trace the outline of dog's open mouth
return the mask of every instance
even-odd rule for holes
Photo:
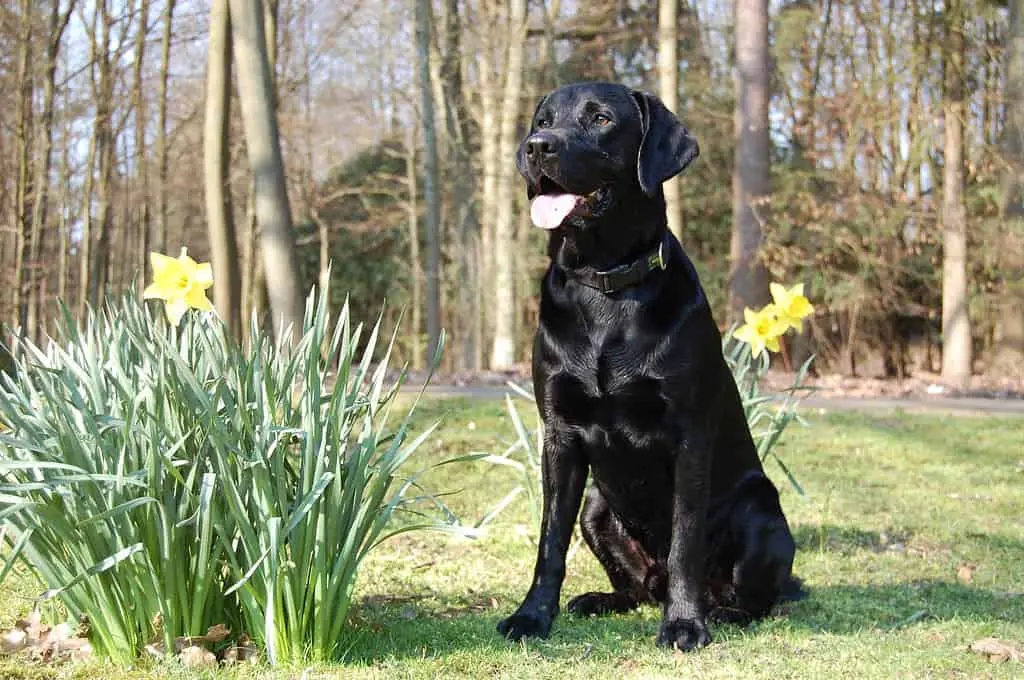
[[[541,228],[550,230],[558,228],[568,217],[581,208],[586,208],[599,196],[600,188],[586,195],[570,193],[547,176],[542,176],[539,183],[537,195],[531,200],[531,218],[534,225]]]

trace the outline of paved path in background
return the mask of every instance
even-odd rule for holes
[[[876,411],[933,412],[955,414],[982,414],[1024,417],[1024,399],[1001,399],[970,397],[957,398],[946,397],[913,398],[891,397],[826,397],[812,396],[801,400],[802,408],[847,411],[855,410]],[[474,385],[464,386],[442,385],[429,385],[426,394],[436,397],[478,399],[501,399],[511,389],[500,385]],[[415,390],[410,384],[406,389]]]

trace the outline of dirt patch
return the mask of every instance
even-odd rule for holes
[[[974,375],[966,389],[955,388],[943,382],[940,374],[919,370],[904,380],[874,376],[849,376],[837,373],[828,373],[807,378],[806,384],[815,387],[819,397],[841,397],[935,398],[968,397],[1024,400],[1024,380],[1019,378]],[[431,380],[431,386],[486,386],[501,387],[510,381],[529,387],[530,373],[528,364],[521,364],[508,371],[468,371],[444,373],[435,373]],[[779,391],[791,385],[795,374],[772,368],[765,376],[762,390],[767,391]],[[409,387],[419,386],[426,377],[425,372],[411,372],[406,382]]]
[[[959,389],[943,382],[939,374],[918,370],[913,376],[900,380],[881,377],[854,377],[833,373],[810,378],[806,383],[817,388],[819,397],[869,397],[938,398],[961,397],[1011,399],[1024,399],[1024,381],[1010,378],[1000,378],[978,375],[972,377],[967,388]],[[782,390],[793,382],[793,374],[771,369],[765,377],[764,390]]]

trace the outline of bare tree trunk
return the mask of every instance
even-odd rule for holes
[[[30,130],[34,89],[34,81],[30,69],[33,42],[32,27],[32,3],[28,0],[22,0],[19,4],[20,30],[18,38],[17,74],[18,94],[16,101],[15,141],[17,157],[15,195],[9,220],[10,227],[15,230],[16,236],[13,307],[16,315],[18,325],[24,333],[27,320],[27,301],[30,277],[28,270],[36,265],[29,258],[28,248],[30,239],[29,233],[31,222],[28,215],[29,175],[31,140]]]
[[[214,304],[230,333],[240,338],[241,330],[240,292],[241,284],[229,179],[230,134],[231,38],[231,23],[228,0],[213,0],[210,12],[210,32],[208,42],[208,57],[204,138],[204,175],[207,223],[214,280]]]
[[[461,346],[456,360],[462,369],[482,368],[474,362],[477,354],[475,327],[478,323],[478,313],[475,309],[475,290],[479,284],[476,278],[476,252],[479,247],[479,224],[475,207],[476,185],[470,154],[469,112],[465,101],[461,63],[462,50],[461,39],[462,28],[458,0],[446,0],[445,52],[440,74],[445,85],[445,101],[448,111],[446,118],[448,126],[449,155],[454,165],[452,192],[456,202],[456,221],[458,229],[457,268],[456,279],[459,283],[457,295],[458,317],[457,330]]]
[[[440,41],[446,39],[447,6],[443,1],[440,5],[440,16],[435,15],[432,5],[428,7],[427,56],[434,109],[435,146],[443,150],[449,148],[450,142],[447,136],[450,124],[448,117],[448,109],[445,99],[445,84],[443,80],[444,60],[441,51]],[[444,191],[439,188],[442,217],[441,224],[444,229]],[[446,178],[439,174],[437,186],[442,187]],[[439,173],[444,170],[439,167]]]
[[[167,0],[164,16],[161,56],[160,83],[158,98],[158,121],[156,145],[157,162],[159,166],[158,179],[158,230],[155,249],[166,254],[168,246],[168,192],[167,188],[168,172],[167,118],[170,45],[173,32],[173,23],[176,0]]]
[[[147,110],[143,79],[143,68],[145,56],[146,41],[148,36],[149,0],[141,0],[136,41],[134,69],[135,131],[134,154],[140,185],[139,192],[140,196],[138,226],[137,268],[139,274],[136,284],[140,286],[145,285],[148,258],[151,242],[151,223],[148,160],[145,133],[147,120]]]
[[[260,237],[255,202],[255,181],[251,180],[249,185],[246,206],[246,226],[244,238],[243,259],[245,270],[242,275],[243,299],[243,308],[247,321],[254,315],[260,315],[268,310],[268,302],[264,262],[261,256]],[[277,45],[278,25],[277,21],[278,1],[272,0],[262,5],[264,33],[273,97],[273,107],[276,113],[278,107],[277,88]],[[263,321],[264,327],[269,319],[264,317]]]
[[[264,33],[271,84],[270,88],[273,95],[273,109],[277,111],[277,79],[278,57],[278,27],[279,5],[278,0],[263,0],[262,4]]]
[[[43,233],[47,222],[48,212],[50,172],[52,165],[55,86],[58,59],[62,40],[76,2],[71,0],[65,12],[61,13],[59,1],[53,0],[48,22],[42,118],[39,133],[39,145],[35,179],[33,183],[35,189],[34,204],[32,212],[32,226],[29,245],[29,259],[34,265],[31,275],[31,287],[29,292],[27,330],[35,339],[40,337],[41,312],[44,300],[38,288],[38,273],[42,266],[41,257]]]
[[[949,34],[945,70],[946,86],[944,110],[945,139],[943,173],[943,272],[942,327],[943,336],[942,379],[958,386],[966,386],[971,374],[972,362],[971,330],[968,312],[967,241],[966,207],[964,201],[964,127],[965,107],[964,84],[965,20],[963,0],[952,0],[946,11]]]
[[[113,210],[111,194],[116,151],[113,127],[114,63],[110,53],[112,20],[109,11],[108,0],[99,0],[96,4],[100,33],[97,50],[99,57],[98,67],[99,79],[95,102],[96,109],[97,147],[98,177],[96,197],[98,231],[95,242],[95,250],[89,265],[89,298],[93,305],[98,307],[104,296],[108,279],[110,259],[110,240]]]
[[[260,256],[258,224],[255,211],[255,194],[254,185],[251,180],[247,188],[245,222],[242,257],[244,269],[242,276],[242,289],[244,323],[248,326],[254,315],[258,318],[266,311],[267,305],[262,260]]]
[[[515,130],[520,111],[520,99],[522,86],[524,45],[526,38],[526,0],[510,0],[509,32],[510,36],[506,66],[507,73],[501,108],[501,121],[497,148],[498,176],[496,195],[495,237],[494,241],[495,263],[494,334],[490,363],[491,369],[507,369],[515,363],[515,292],[514,288],[515,254],[515,226],[513,216],[514,165],[512,161],[515,149]]]
[[[493,331],[494,323],[494,310],[484,295],[494,288],[495,238],[495,218],[497,211],[497,183],[500,161],[498,157],[499,116],[498,108],[501,83],[494,60],[495,42],[501,40],[500,31],[495,25],[498,20],[497,12],[487,3],[481,3],[480,12],[484,15],[477,18],[483,43],[480,47],[479,66],[481,118],[480,123],[482,186],[481,197],[482,211],[480,246],[478,253],[478,286],[476,292],[479,315],[478,333],[475,342],[477,354],[473,362],[483,366],[485,345]]]
[[[768,300],[768,275],[759,255],[762,238],[761,223],[767,210],[767,197],[770,191],[769,138],[768,118],[769,98],[768,0],[735,0],[736,64],[735,165],[733,172],[733,222],[730,254],[729,305],[730,319],[741,319],[744,307],[759,307]]]
[[[542,17],[544,33],[544,46],[540,57],[542,68],[538,69],[541,74],[548,74],[554,87],[562,86],[562,80],[557,60],[555,34],[555,22],[560,14],[561,0],[551,0],[550,5],[547,0],[542,0]]]
[[[441,329],[440,282],[440,200],[438,182],[437,131],[435,125],[434,97],[429,55],[430,50],[431,8],[429,0],[416,0],[416,56],[420,94],[420,117],[424,146],[424,199],[426,206],[425,237],[426,253],[425,281],[426,285],[426,301],[427,363],[436,351]]]
[[[69,262],[70,235],[69,230],[71,207],[71,192],[70,131],[70,121],[63,124],[61,143],[60,190],[60,214],[58,226],[58,286],[57,295],[60,300],[71,306],[68,296]],[[66,110],[69,97],[65,89],[64,100]]]
[[[658,61],[659,95],[667,107],[676,114],[680,114],[679,107],[678,11],[679,0],[659,0],[658,42]],[[674,177],[663,183],[668,226],[671,232],[682,242],[684,224],[683,220],[681,190],[681,177]]]
[[[35,177],[33,181],[34,191],[34,203],[32,211],[32,222],[29,243],[29,261],[34,264],[29,272],[28,304],[26,330],[30,336],[38,340],[41,336],[41,312],[43,305],[43,298],[39,289],[39,274],[42,267],[42,242],[48,214],[49,182],[52,163],[55,88],[57,64],[62,38],[74,6],[74,0],[70,2],[67,12],[62,15],[59,2],[55,0],[51,6],[46,37],[45,75],[43,85],[43,107],[40,125]]]
[[[408,200],[408,228],[409,250],[412,283],[411,298],[411,314],[412,354],[411,363],[414,369],[422,368],[424,357],[421,340],[423,334],[422,319],[422,276],[419,247],[419,216],[416,149],[417,145],[416,127],[409,125],[406,134],[406,161]]]
[[[1003,236],[998,258],[1002,289],[996,313],[996,341],[988,371],[993,375],[1012,376],[1024,376],[1024,211],[1021,207],[1024,203],[1024,78],[1024,0],[1009,0],[1009,34],[1005,49],[1006,75],[1005,99],[1006,103],[1006,119],[1001,141],[1002,153],[1006,165],[1001,182],[1000,203],[1000,216],[1003,222]]]
[[[317,204],[318,198],[317,180],[315,170],[314,111],[313,83],[314,67],[311,40],[313,23],[309,3],[302,3],[300,12],[303,76],[304,82],[302,86],[302,110],[303,128],[302,143],[304,155],[304,167],[299,175],[302,186],[301,198],[304,210],[311,215],[317,227],[319,240],[318,291],[328,291],[330,286],[331,266],[329,224],[320,217]]]
[[[84,316],[89,300],[89,288],[91,259],[94,246],[92,210],[92,197],[94,182],[97,145],[98,126],[94,125],[90,138],[84,174],[81,216],[82,225],[79,246],[79,277],[78,284],[79,290],[78,307],[80,316]]]
[[[83,316],[92,298],[92,271],[95,246],[95,239],[93,219],[93,192],[95,184],[95,169],[103,127],[101,123],[99,105],[100,93],[95,74],[95,70],[102,59],[101,48],[96,39],[96,30],[102,13],[101,2],[94,4],[90,25],[87,29],[90,47],[90,81],[93,99],[97,102],[97,111],[89,141],[83,186],[82,203],[82,225],[79,249],[79,314]]]
[[[260,236],[268,293],[275,331],[279,338],[290,325],[293,338],[301,323],[304,304],[298,268],[297,254],[286,187],[274,100],[269,58],[264,29],[262,3],[258,0],[231,0],[230,5],[233,45],[247,149],[255,184],[255,209],[260,229]]]

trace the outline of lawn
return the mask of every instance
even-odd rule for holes
[[[810,495],[806,500],[796,495],[773,466],[768,469],[782,489],[783,503],[798,541],[796,569],[811,593],[806,600],[786,605],[777,616],[746,629],[720,625],[712,630],[716,641],[700,653],[683,655],[654,647],[660,612],[652,608],[603,619],[558,618],[549,640],[508,644],[493,629],[500,617],[512,611],[525,591],[532,571],[535,533],[525,495],[516,499],[477,541],[430,533],[399,536],[378,550],[362,566],[356,607],[344,643],[348,661],[335,666],[208,673],[201,677],[303,677],[311,678],[416,677],[583,678],[769,677],[819,678],[839,672],[848,677],[1021,677],[1024,662],[995,664],[966,650],[972,641],[991,636],[1024,645],[1024,419],[890,414],[807,413],[811,428],[791,427],[778,449]],[[434,400],[422,404],[418,420],[424,426],[441,417],[444,424],[420,459],[423,465],[474,451],[500,452],[515,433],[501,401]],[[481,517],[518,482],[509,469],[481,462],[436,468],[422,479],[428,490],[453,492],[445,501],[467,523]],[[169,664],[142,663],[131,670],[98,663],[48,667],[9,660],[0,664],[0,677],[154,678],[190,675]],[[606,587],[605,577],[584,546],[570,557],[563,597]],[[39,589],[21,574],[0,591],[0,625],[8,626],[31,605],[28,597]]]

